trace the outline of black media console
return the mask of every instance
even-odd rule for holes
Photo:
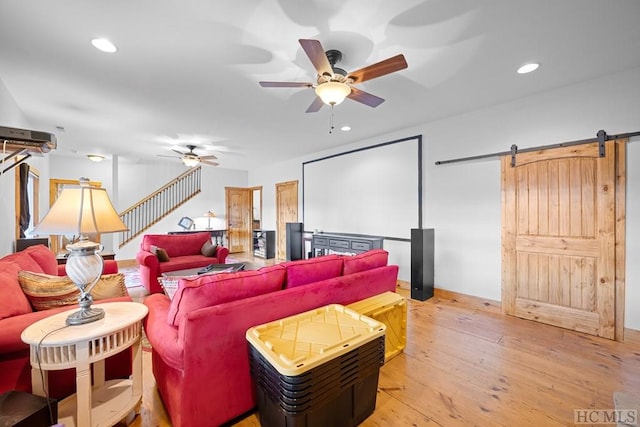
[[[311,250],[313,257],[335,252],[346,253],[361,253],[373,249],[383,249],[383,237],[359,235],[339,234],[330,234],[321,233],[312,235]]]

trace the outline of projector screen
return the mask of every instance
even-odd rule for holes
[[[303,221],[305,230],[312,231],[374,235],[392,239],[405,240],[410,238],[410,228],[421,228],[422,208],[422,135],[412,137],[336,154],[303,163]]]

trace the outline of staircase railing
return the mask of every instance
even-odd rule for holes
[[[121,248],[156,223],[183,204],[201,192],[201,165],[188,170],[121,213],[120,214],[121,219],[127,226],[130,230],[120,233],[119,247]]]

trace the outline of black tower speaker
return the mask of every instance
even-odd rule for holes
[[[303,250],[303,223],[286,223],[286,260],[291,261],[304,259]]]
[[[411,298],[423,301],[434,296],[434,229],[411,229]]]

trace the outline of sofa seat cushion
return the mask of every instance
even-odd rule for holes
[[[180,270],[203,267],[209,264],[217,263],[217,259],[214,257],[206,257],[198,253],[197,255],[189,255],[171,258],[169,262],[161,262],[159,265],[159,269],[161,273],[165,273]]]
[[[23,291],[30,303],[36,311],[41,311],[76,304],[80,294],[79,290],[72,280],[66,276],[61,277],[24,271],[20,271],[18,275],[18,280]],[[128,294],[124,282],[124,275],[120,273],[117,274],[103,275],[93,289],[91,293],[95,301],[111,298],[127,296]]]
[[[18,279],[18,275],[20,270],[20,266],[14,262],[1,260],[0,263],[0,320],[6,318],[29,313],[33,311],[29,302],[21,288]]]
[[[344,264],[343,273],[344,275],[353,274],[362,271],[369,270],[374,268],[386,266],[388,262],[388,251],[381,249],[375,249],[353,256],[346,256],[343,258]]]
[[[337,277],[342,274],[343,264],[342,257],[335,255],[328,255],[304,260],[294,261],[283,264],[287,268],[286,288],[290,288]]]
[[[206,307],[281,290],[284,282],[286,271],[282,265],[275,265],[252,271],[243,271],[235,273],[221,273],[210,275],[205,275],[192,279],[183,278],[179,281],[178,288],[171,302],[168,314],[168,323],[178,327],[182,319],[187,313]]]

